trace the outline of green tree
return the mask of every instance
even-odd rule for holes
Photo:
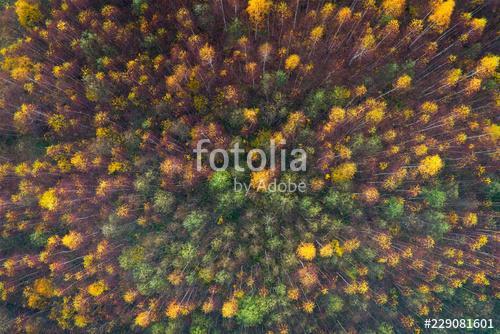
[[[182,224],[190,233],[200,229],[205,223],[208,219],[207,215],[199,211],[193,211],[185,218]]]
[[[272,299],[268,297],[264,297],[256,295],[244,297],[239,303],[239,307],[237,315],[237,319],[242,325],[252,327],[261,324],[263,321],[265,316],[271,311],[274,306],[274,303]]]
[[[166,214],[172,212],[174,208],[175,198],[171,193],[163,191],[159,190],[161,191],[157,191],[154,197],[154,208],[157,212]]]
[[[383,322],[385,323],[381,323],[377,329],[377,334],[393,334],[394,332],[393,327],[387,323]]]
[[[422,191],[422,194],[427,203],[433,208],[434,208],[438,209],[443,207],[446,201],[446,194],[445,192],[435,188],[433,189],[427,189],[427,188]]]
[[[385,216],[389,219],[396,219],[400,217],[401,217],[404,212],[404,203],[399,199],[395,197],[390,197],[385,204],[384,208],[384,212]]]
[[[231,176],[230,172],[226,171],[218,171],[213,173],[210,179],[209,184],[210,189],[215,192],[221,192],[227,189],[231,186]]]
[[[343,300],[340,296],[334,295],[330,295],[328,298],[327,302],[326,311],[329,316],[333,316],[337,314],[342,311],[344,305],[344,301]]]

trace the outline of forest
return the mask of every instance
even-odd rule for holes
[[[499,1],[491,0],[0,0],[0,333],[84,333],[215,334],[236,333],[295,334],[500,333],[495,324],[499,311],[498,252],[500,108]],[[257,148],[272,157],[274,142],[276,152],[298,150],[307,154],[307,167],[294,171],[277,159],[275,168],[249,169],[247,163],[262,163],[262,156],[238,154],[244,168],[211,169],[209,152],[240,147],[245,153]],[[426,319],[492,319],[490,327],[426,328]],[[271,184],[305,184],[305,191],[272,191]],[[203,140],[202,168],[194,151]]]

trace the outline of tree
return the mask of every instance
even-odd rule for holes
[[[215,52],[214,48],[207,43],[199,50],[199,56],[202,62],[203,62],[210,65],[212,67],[213,67],[213,63],[215,56]]]
[[[256,28],[260,27],[268,14],[271,10],[272,6],[272,1],[268,0],[249,0],[246,10],[249,16],[251,21]]]
[[[441,159],[439,155],[431,155],[433,156],[428,156],[423,159],[418,166],[418,171],[425,177],[431,177],[436,175],[443,168],[444,164]]]
[[[404,205],[401,199],[394,197],[392,197],[385,202],[385,207],[384,212],[387,218],[391,219],[395,219],[400,217],[403,214],[404,210]]]
[[[91,284],[87,287],[87,291],[91,296],[96,297],[100,296],[103,293],[108,289],[107,284],[102,279]]]
[[[406,1],[404,0],[384,0],[382,3],[382,9],[389,15],[395,17],[397,17],[401,16],[404,10],[406,5]]]
[[[288,71],[292,71],[297,68],[300,63],[301,59],[299,55],[295,54],[291,54],[286,60],[285,63],[285,69]]]
[[[316,249],[313,243],[306,243],[302,242],[298,247],[296,252],[298,257],[304,260],[309,260],[309,261],[315,258],[316,254]]]
[[[355,163],[349,162],[351,163],[344,163],[333,169],[331,176],[332,181],[336,183],[341,183],[349,181],[353,178],[357,170],[357,167]]]
[[[19,22],[23,27],[28,28],[32,27],[36,24],[40,22],[42,18],[42,14],[40,10],[39,5],[35,0],[17,0],[15,3],[15,11],[18,17]]]
[[[222,309],[221,311],[223,318],[231,318],[235,316],[237,314],[238,310],[238,304],[236,300],[232,299],[223,303]]]
[[[445,192],[435,188],[433,189],[425,189],[421,192],[424,198],[429,204],[432,208],[440,209],[444,206],[446,199],[446,194]]]
[[[412,80],[412,79],[409,75],[405,74],[405,75],[399,77],[395,83],[394,86],[394,88],[402,90],[406,90],[406,89],[410,88]]]
[[[203,213],[198,211],[194,211],[189,214],[184,220],[182,224],[190,233],[200,229],[205,223],[207,220],[207,216]]]
[[[243,298],[239,301],[238,312],[236,316],[237,319],[242,325],[250,327],[255,326],[262,324],[264,318],[273,308],[274,303],[273,300],[267,297],[263,297],[256,295],[252,296],[247,296]]]
[[[393,334],[394,332],[393,328],[390,324],[383,322],[385,323],[380,324],[378,328],[377,329],[377,334]]]
[[[172,212],[174,208],[173,206],[175,202],[175,198],[169,193],[164,191],[158,190],[160,191],[157,191],[154,197],[154,208],[160,213],[168,213]]]
[[[328,297],[326,309],[328,315],[332,317],[336,316],[338,313],[342,311],[344,304],[344,303],[343,299],[339,296],[333,295],[331,295]]]
[[[50,211],[54,211],[57,207],[58,203],[59,202],[56,193],[56,189],[52,188],[43,193],[40,197],[39,204],[41,207]]]
[[[76,249],[80,246],[83,241],[83,238],[81,234],[77,232],[73,231],[72,231],[66,235],[62,238],[62,244],[71,250],[75,250]]]
[[[433,2],[432,7],[432,12],[429,17],[429,21],[433,24],[438,31],[443,31],[449,26],[451,19],[452,14],[455,6],[455,0],[439,0]]]

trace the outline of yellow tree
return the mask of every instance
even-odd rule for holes
[[[316,249],[314,245],[315,244],[302,242],[297,248],[296,252],[298,257],[301,259],[311,261],[309,260],[313,260],[316,256]]]
[[[331,178],[334,183],[341,183],[349,181],[353,178],[357,170],[357,167],[355,163],[351,162],[346,162],[332,169]]]
[[[403,12],[406,4],[406,0],[384,0],[382,3],[382,8],[384,12],[385,13],[391,16],[396,17],[400,17]]]
[[[418,166],[418,171],[425,177],[429,177],[434,176],[442,169],[444,164],[443,165],[442,159],[438,156],[440,155],[435,155],[431,156],[428,156],[423,159]]]
[[[249,0],[246,10],[249,16],[251,21],[255,26],[256,30],[260,27],[267,16],[271,10],[272,6],[272,1],[268,0]]]
[[[405,90],[411,87],[412,79],[409,75],[406,74],[401,76],[395,81],[394,86],[395,89]]]
[[[34,1],[24,0],[18,0],[15,4],[15,11],[18,17],[19,23],[24,27],[30,27],[39,22],[42,18],[42,14],[40,11],[39,4]]]
[[[56,193],[56,191],[53,187],[45,192],[41,195],[39,201],[39,205],[43,208],[48,210],[51,211],[55,210],[57,207],[58,201]]]
[[[135,324],[143,328],[148,327],[151,321],[150,311],[143,311],[136,316],[135,320]]]
[[[213,69],[213,63],[215,56],[215,52],[214,48],[207,43],[199,50],[199,56],[202,61],[203,62],[210,65]]]
[[[222,309],[221,311],[223,318],[231,318],[235,316],[238,310],[238,305],[236,301],[237,300],[231,299],[230,300],[223,303]]]
[[[497,67],[499,66],[500,58],[499,56],[495,55],[486,55],[488,56],[483,57],[480,61],[476,68],[476,73],[479,77],[483,78],[487,78],[493,76],[496,72]]]
[[[292,54],[286,59],[285,64],[285,69],[288,71],[293,71],[300,63],[300,56],[299,56],[296,54]]]
[[[455,6],[455,1],[453,0],[442,1],[442,0],[433,1],[432,6],[432,13],[429,17],[429,21],[435,26],[436,30],[440,31],[444,31],[448,27],[450,23],[452,14]]]
[[[271,54],[272,50],[272,46],[270,43],[266,42],[259,47],[259,53],[262,59],[263,63],[263,73],[265,73],[266,62],[267,62]]]
[[[83,242],[83,238],[81,234],[77,232],[73,231],[72,231],[65,235],[62,239],[62,244],[68,248],[72,250],[74,250],[79,247],[82,242]]]

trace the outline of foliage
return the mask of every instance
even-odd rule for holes
[[[246,10],[249,16],[251,21],[257,26],[261,25],[266,16],[268,15],[272,7],[272,1],[268,0],[249,0]]]
[[[255,326],[261,324],[262,324],[264,317],[272,310],[274,302],[269,298],[258,296],[247,296],[242,299],[239,303],[237,316],[236,317],[239,322],[243,325],[247,327]]]
[[[192,232],[201,228],[205,223],[207,219],[206,215],[202,213],[195,211],[189,214],[184,220],[182,224],[189,232]]]
[[[316,254],[316,249],[313,243],[301,243],[298,247],[296,252],[298,257],[304,260],[311,260],[315,258]]]
[[[42,19],[42,16],[38,2],[30,0],[17,0],[14,5],[15,5],[15,11],[18,17],[20,24],[24,27],[31,27],[37,23]]]
[[[499,209],[498,144],[500,140],[498,78],[500,58],[495,48],[497,7],[494,1],[413,0],[345,1],[198,0],[66,1],[10,0],[0,2],[0,332],[17,333],[265,333],[422,333],[424,318],[494,318],[498,294],[496,263],[496,223]],[[210,169],[210,153],[217,149],[229,150],[236,143],[245,151],[235,156],[230,151],[227,171]],[[308,154],[306,171],[290,171],[291,150],[301,148]],[[261,149],[269,162],[274,149],[276,166],[251,171],[245,162],[262,163],[260,154],[247,155],[251,149]],[[305,183],[305,191],[272,191],[273,185]],[[201,166],[197,168],[196,145],[204,138]],[[216,154],[215,163],[220,167],[223,156]]]

